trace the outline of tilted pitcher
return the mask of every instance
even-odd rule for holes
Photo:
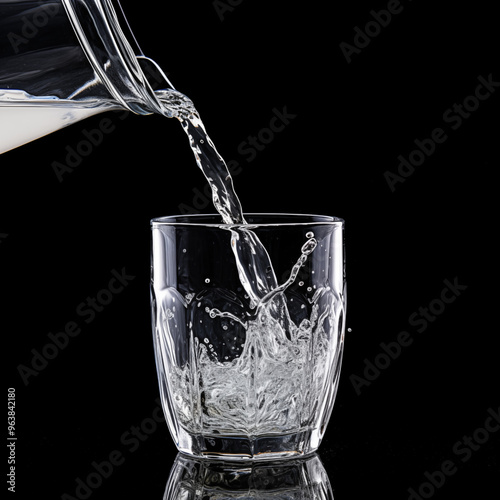
[[[126,109],[138,114],[162,113],[161,105],[152,85],[163,89],[174,88],[155,62],[143,55],[128,24],[118,0],[52,0],[48,1],[0,0],[0,154],[95,114],[112,109]]]

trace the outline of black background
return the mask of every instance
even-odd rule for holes
[[[495,45],[498,31],[488,2],[402,1],[403,10],[348,63],[339,46],[342,42],[353,43],[356,25],[363,30],[373,10],[385,9],[388,2],[371,0],[341,6],[336,3],[244,0],[219,16],[212,2],[121,2],[143,51],[158,62],[178,89],[193,99],[220,154],[240,167],[233,180],[245,211],[322,213],[346,219],[348,306],[345,354],[336,406],[319,454],[328,472],[336,500],[374,496],[405,499],[426,480],[425,474],[440,469],[445,460],[452,460],[458,469],[432,494],[435,499],[467,494],[488,498],[499,487],[498,433],[494,433],[469,456],[455,454],[454,445],[485,425],[489,409],[499,410],[495,309],[498,286],[495,262],[497,223],[493,213],[498,165],[498,89],[454,131],[443,119],[445,111],[474,93],[480,75],[500,82]],[[201,202],[193,190],[203,191],[206,182],[194,163],[186,138],[177,120],[108,114],[116,128],[60,183],[51,164],[64,161],[67,146],[76,146],[104,117],[99,115],[7,153],[0,158],[2,327],[7,368],[7,387],[16,388],[16,494],[19,498],[75,496],[76,478],[86,479],[93,466],[117,450],[126,460],[90,495],[92,499],[129,496],[161,500],[176,450],[163,423],[132,452],[122,436],[152,416],[158,395],[149,312],[149,220]],[[392,192],[383,173],[397,171],[399,154],[408,158],[416,139],[426,139],[437,126],[446,130],[447,140]],[[49,343],[48,334],[62,331],[68,321],[77,321],[83,331],[25,385],[18,371]],[[382,352],[381,343],[393,342],[402,330],[410,333],[413,343],[357,395],[351,380]],[[107,286],[114,268],[136,277],[88,325],[76,311],[78,305]],[[275,109],[297,115],[251,162],[238,149],[243,142],[269,125]],[[445,279],[467,288],[419,333],[408,317],[441,296]],[[209,204],[200,211],[213,212]]]

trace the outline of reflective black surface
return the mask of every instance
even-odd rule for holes
[[[317,455],[310,455],[306,458],[295,460],[288,460],[277,462],[267,462],[241,463],[199,460],[194,460],[179,454],[176,459],[170,473],[163,500],[174,500],[202,498],[208,499],[232,498],[236,499],[253,498],[276,500],[315,498],[319,500],[333,500],[333,495],[328,476],[320,460]]]
[[[194,100],[220,153],[230,162],[236,190],[247,212],[306,212],[345,218],[348,295],[345,354],[336,405],[319,454],[336,500],[378,497],[400,499],[475,497],[490,498],[498,483],[499,404],[497,379],[496,228],[493,207],[497,189],[494,176],[498,163],[498,104],[500,75],[496,69],[494,17],[487,2],[438,8],[431,2],[400,2],[403,9],[364,46],[358,32],[389,4],[364,2],[348,6],[278,2],[221,2],[161,6],[122,2],[142,49],[163,67],[176,87]],[[98,116],[0,156],[0,207],[1,325],[7,369],[7,387],[15,388],[15,440],[9,440],[17,498],[143,498],[162,500],[177,453],[159,410],[149,308],[149,219],[189,211],[213,212],[203,181],[178,123],[158,117],[136,117],[120,113]],[[201,37],[185,36],[174,16],[189,16]],[[344,42],[356,47],[349,63],[339,44]],[[273,132],[276,115],[286,116],[287,126]]]

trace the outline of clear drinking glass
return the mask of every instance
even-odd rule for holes
[[[316,454],[306,458],[276,462],[246,464],[218,461],[194,460],[179,454],[175,461],[170,474],[163,500],[304,500],[333,500],[333,494],[329,479],[322,463]]]
[[[246,214],[246,224],[222,224],[218,215],[195,215],[164,217],[152,220],[152,317],[155,353],[162,403],[172,437],[180,451],[198,457],[233,459],[273,459],[305,455],[317,449],[325,432],[333,406],[338,384],[343,348],[345,316],[345,286],[343,236],[343,221],[337,218],[313,215],[267,214]]]

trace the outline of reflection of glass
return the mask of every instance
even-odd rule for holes
[[[251,462],[244,464],[231,463],[220,461],[195,460],[179,453],[175,461],[168,480],[163,500],[333,500],[333,495],[328,476],[317,454],[313,454],[307,458],[273,462]]]
[[[156,360],[163,406],[172,436],[179,450],[192,456],[230,460],[295,458],[316,451],[325,432],[337,391],[343,348],[345,311],[343,241],[343,221],[332,217],[311,215],[269,214],[245,214],[249,224],[222,224],[219,216],[205,215],[166,217],[152,220],[152,307]]]

